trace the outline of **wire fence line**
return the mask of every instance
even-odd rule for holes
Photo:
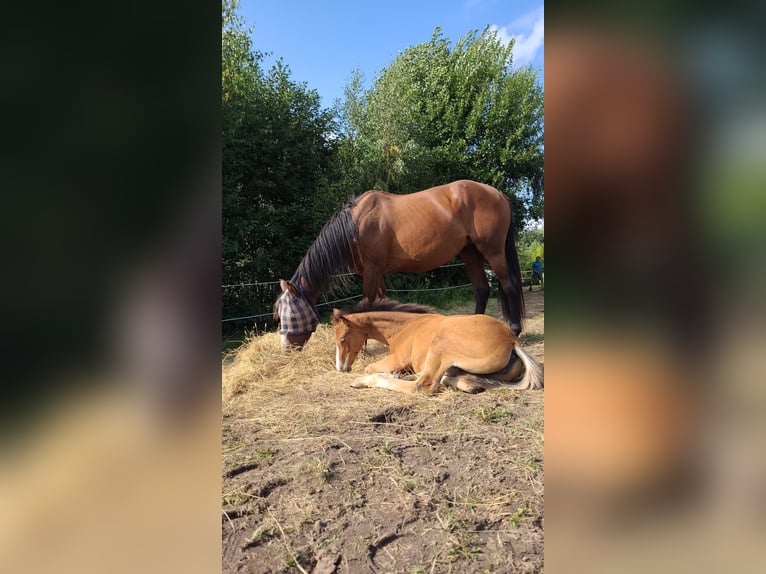
[[[466,283],[461,285],[431,288],[411,289],[387,289],[387,292],[397,293],[436,291],[440,291],[456,289],[467,287],[472,287],[472,283]],[[274,316],[272,312],[246,316],[223,319],[222,323],[262,318]],[[270,282],[247,283],[227,285],[221,286],[224,288],[269,285],[279,284],[279,281],[268,281]],[[320,302],[315,306],[319,307],[326,306],[363,297],[359,294],[331,301]],[[463,266],[463,263],[457,263],[440,266],[439,269],[444,268]],[[342,273],[331,277],[340,277],[354,275],[353,273]],[[521,272],[522,278],[531,274],[533,272],[525,270]]]
[[[253,319],[273,316],[273,313],[264,313],[262,314],[242,317],[223,319],[222,322],[238,321],[239,320]],[[316,306],[318,307],[325,306],[354,299],[361,297],[361,295],[356,295],[344,298],[332,301],[319,303]]]
[[[252,286],[262,286],[279,284],[281,282],[277,280],[277,281],[258,282],[248,283],[242,283],[234,284],[222,285],[222,288],[232,288]],[[456,263],[454,264],[449,264],[438,267],[438,269],[462,266],[465,264],[463,263]],[[356,274],[348,272],[334,275],[330,276],[333,278],[352,276]]]
[[[472,286],[472,283],[462,284],[463,285],[440,287],[434,288],[412,289],[387,289],[386,292],[414,292],[435,291],[448,290],[471,286]]]

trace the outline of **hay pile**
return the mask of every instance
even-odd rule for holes
[[[435,396],[408,395],[381,389],[352,389],[350,383],[363,375],[366,365],[379,360],[388,354],[389,348],[377,341],[369,341],[367,352],[359,355],[349,374],[335,370],[335,347],[334,328],[322,323],[302,351],[282,352],[278,333],[269,333],[251,338],[236,351],[225,358],[222,373],[222,411],[227,424],[244,425],[262,439],[299,440],[303,437],[338,436],[359,425],[367,426],[371,417],[392,408],[404,408],[434,425],[439,421],[447,425],[453,425],[455,409],[466,408],[467,394],[445,387]],[[489,400],[477,397],[470,402]]]
[[[278,333],[274,332],[251,337],[239,348],[224,359],[222,389],[224,405],[234,397],[256,389],[263,390],[265,386],[284,385],[299,385],[310,381],[314,382],[317,377],[324,378],[329,377],[338,382],[344,379],[343,375],[335,370],[335,348],[334,331],[331,325],[320,324],[303,351],[282,352]]]
[[[278,333],[269,333],[251,338],[236,351],[224,359],[222,371],[222,407],[224,415],[254,424],[260,429],[262,435],[305,436],[319,432],[336,433],[343,421],[354,422],[363,413],[394,401],[402,405],[417,402],[417,398],[375,389],[351,389],[349,383],[363,375],[365,366],[388,354],[388,347],[370,340],[367,353],[358,357],[350,373],[340,373],[335,368],[335,347],[334,330],[331,325],[321,324],[302,351],[282,352]]]
[[[437,395],[430,397],[397,393],[382,389],[351,389],[350,383],[363,376],[366,365],[380,360],[389,353],[388,347],[376,341],[369,341],[367,350],[358,356],[349,374],[335,370],[335,342],[333,325],[321,323],[302,351],[282,352],[279,334],[273,332],[251,337],[238,349],[224,357],[222,369],[222,414],[229,422],[254,428],[261,439],[326,435],[336,435],[361,422],[389,408],[405,407],[415,414],[428,418],[444,419],[445,424],[452,422],[456,409],[465,408],[466,404],[489,404],[520,392],[510,390],[494,391],[469,398],[465,393],[449,388],[442,388]],[[543,317],[532,304],[533,311],[525,324],[530,338],[523,346],[539,361],[542,357],[543,340],[535,340],[535,334],[543,331]],[[542,403],[542,394],[527,394],[522,390],[520,396],[526,401]],[[494,300],[489,307],[499,317],[499,310]]]

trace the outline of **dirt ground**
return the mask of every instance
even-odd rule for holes
[[[409,396],[382,389],[351,389],[348,383],[362,375],[365,365],[386,355],[387,348],[373,341],[348,374],[335,371],[334,337],[330,325],[321,325],[303,352],[281,355],[278,337],[275,333],[252,338],[235,353],[223,359],[223,492],[222,501],[223,573],[307,572],[329,573],[543,572],[543,391],[492,390],[474,396],[447,388],[434,397]],[[537,361],[544,364],[544,294],[537,290],[526,294],[527,317],[521,342]],[[488,311],[498,316],[495,302]],[[451,312],[472,312],[468,307]]]

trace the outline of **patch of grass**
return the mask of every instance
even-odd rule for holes
[[[544,428],[544,419],[543,414],[539,413],[531,416],[527,418],[523,421],[523,425],[530,430],[540,432],[542,432]]]
[[[224,454],[238,449],[245,445],[244,441],[241,437],[234,435],[225,433],[223,439],[223,448]]]
[[[245,488],[239,488],[235,490],[224,494],[222,499],[224,506],[238,506],[255,497],[243,489]]]
[[[222,354],[226,354],[227,351],[237,350],[248,338],[248,332],[244,329],[236,329],[225,336],[222,341]]]
[[[317,521],[317,516],[314,509],[308,509],[303,515],[301,519],[302,524],[312,525]]]
[[[332,465],[327,460],[316,457],[311,466],[314,473],[318,475],[321,481],[324,483],[330,482],[330,480],[336,475],[332,469]]]
[[[482,553],[482,548],[475,543],[475,538],[471,537],[467,537],[462,540],[455,540],[448,552],[448,559],[450,563],[464,559],[472,559],[478,554]]]
[[[285,561],[285,568],[289,570],[295,569],[303,572],[307,572],[301,564],[310,564],[313,560],[313,555],[306,551],[295,553],[291,547],[285,547],[288,551],[288,555]]]
[[[333,543],[339,540],[339,534],[335,534],[323,540],[317,545],[317,549],[320,549]]]
[[[277,452],[268,447],[256,451],[253,458],[257,460],[264,461],[269,460]]]
[[[541,463],[535,456],[529,456],[525,458],[515,458],[513,461],[518,468],[536,473],[542,469]]]
[[[363,463],[363,467],[366,472],[385,470],[390,471],[397,470],[398,473],[406,475],[412,473],[411,469],[407,468],[403,471],[400,462],[386,439],[384,444],[380,446],[376,446],[371,449],[373,454],[368,462]]]
[[[478,504],[482,502],[481,498],[477,494],[480,490],[473,484],[469,482],[463,487],[462,492],[455,488],[453,492],[452,501],[460,503],[470,505]],[[472,505],[470,509],[473,509]]]
[[[521,519],[527,514],[527,510],[523,507],[518,507],[514,513],[505,519],[510,523],[511,527],[516,528],[521,523]]]
[[[522,344],[522,345],[538,343],[544,341],[544,334],[538,333],[523,333],[519,338]]]
[[[348,480],[346,483],[346,487],[349,495],[352,499],[356,495],[361,492],[361,488],[359,484],[354,481]]]
[[[387,439],[382,447],[381,446],[373,447],[372,451],[377,454],[388,455],[392,455],[392,450],[388,443]]]
[[[499,422],[513,415],[512,412],[504,407],[492,406],[486,406],[484,407],[475,407],[470,411],[474,414],[484,423],[491,424]]]
[[[451,534],[460,528],[464,526],[463,522],[456,518],[453,510],[449,510],[442,516],[436,511],[436,517],[445,533]]]
[[[265,522],[261,524],[254,530],[249,538],[245,538],[245,545],[249,546],[261,544],[270,540],[276,537],[276,528],[271,522]]]

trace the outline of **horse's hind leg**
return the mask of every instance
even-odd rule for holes
[[[476,303],[475,314],[484,314],[489,296],[490,288],[484,269],[484,258],[473,243],[469,243],[460,251],[459,256],[464,262],[467,274],[473,286],[473,290]]]
[[[475,382],[475,377],[458,369],[453,373],[447,372],[441,379],[440,383],[445,386],[449,386],[470,394],[476,394],[485,391],[486,388]]]
[[[500,298],[501,305],[504,318],[511,323],[511,330],[516,337],[521,332],[521,321],[523,300],[520,291],[523,287],[520,283],[516,284],[511,280],[511,275],[504,255],[496,253],[484,253],[499,282],[499,287],[502,291]]]

